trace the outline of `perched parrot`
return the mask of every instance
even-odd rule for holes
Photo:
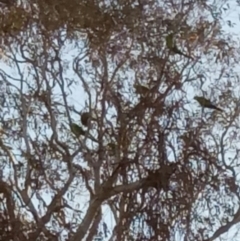
[[[186,57],[187,58],[189,58],[193,60],[193,57],[189,56],[190,55],[185,54],[177,48],[176,44],[174,42],[174,34],[172,33],[170,34],[166,37],[166,42],[167,48],[171,50],[171,51],[175,53]]]
[[[197,96],[195,96],[194,99],[197,100],[200,105],[205,108],[215,109],[219,111],[223,111],[223,110],[212,104],[211,101],[203,97]]]
[[[112,142],[107,145],[108,148],[111,153],[111,155],[114,155],[115,154],[117,149],[117,145]]]
[[[89,112],[85,112],[81,114],[81,121],[84,126],[88,126],[89,121],[91,117],[90,113]]]
[[[85,131],[78,125],[74,123],[72,123],[70,127],[72,132],[78,137],[81,135],[85,135]]]
[[[134,88],[135,88],[137,94],[144,95],[146,95],[149,91],[150,89],[148,87],[138,84],[134,84]]]

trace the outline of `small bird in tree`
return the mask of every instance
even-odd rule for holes
[[[74,123],[72,123],[70,127],[72,132],[78,137],[81,135],[85,135],[86,132],[83,130],[83,128],[78,125]]]
[[[115,155],[117,150],[117,145],[115,143],[111,142],[107,145],[108,150],[110,151],[110,155]]]
[[[177,48],[177,47],[174,41],[174,34],[173,33],[169,34],[166,38],[166,42],[167,48],[171,50],[172,52],[183,56],[187,58],[189,58],[193,60],[193,57],[189,56],[190,55],[185,54]]]
[[[81,121],[84,126],[88,126],[89,121],[91,117],[91,114],[88,112],[83,112],[81,115]]]
[[[144,95],[146,95],[150,90],[148,87],[135,83],[134,86],[135,89],[137,94]]]
[[[220,111],[224,111],[213,104],[212,103],[210,100],[205,98],[206,97],[195,96],[194,99],[198,101],[198,102],[203,108],[207,108],[214,109]]]

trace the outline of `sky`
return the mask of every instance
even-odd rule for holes
[[[239,21],[239,8],[235,2],[236,1],[231,1],[230,7],[231,11],[225,15],[223,20],[224,24],[224,30],[229,33],[229,35],[233,36],[239,46],[239,23],[233,28],[228,26],[228,21],[237,22]],[[71,102],[78,110],[82,110],[85,105],[85,101],[87,97],[83,91],[80,85],[78,87],[73,89],[70,98]],[[112,230],[115,224],[115,222],[110,210],[107,205],[103,205],[102,212],[103,210],[103,217],[108,226],[109,229]],[[19,75],[15,69],[10,67],[2,61],[7,61],[4,55],[0,61],[0,70],[5,72],[9,75],[13,76],[15,78]],[[62,55],[66,59],[71,62],[77,54],[74,48],[70,45],[65,47],[65,51]],[[75,200],[81,200],[81,209],[87,208],[88,198],[87,194],[82,195],[84,194],[80,194],[75,196]],[[22,65],[21,68],[25,78],[31,81],[31,76],[29,76],[29,71],[26,65]],[[66,74],[64,78],[73,79],[77,78],[69,68]],[[227,240],[231,240],[231,235],[236,231],[233,227],[231,231],[227,236],[226,234]],[[44,198],[48,204],[51,199],[49,195],[45,193]],[[193,91],[188,89],[189,93],[189,99],[192,99],[193,95]],[[73,113],[72,115],[77,122],[80,118]],[[196,103],[192,102],[190,108],[195,108]],[[212,79],[216,77],[213,72],[209,77]],[[1,92],[5,91],[6,86],[2,85]],[[36,208],[38,205],[36,197],[34,201]],[[59,94],[60,90],[56,88],[56,94]],[[178,241],[182,241],[180,236]],[[235,69],[233,70],[238,72],[240,71]],[[206,89],[208,83],[206,82]],[[74,205],[74,202],[70,205]],[[19,59],[21,57],[18,55]],[[15,82],[16,86],[18,84]],[[240,238],[240,234],[238,237]],[[208,94],[211,95],[211,93]],[[85,196],[85,198],[82,197]]]

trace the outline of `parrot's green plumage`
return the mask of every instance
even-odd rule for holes
[[[138,84],[134,84],[134,88],[135,88],[137,94],[144,95],[146,95],[149,91],[150,89],[148,87]]]
[[[193,59],[194,58],[190,56],[186,54],[185,54],[177,48],[176,44],[174,42],[174,34],[173,33],[169,34],[166,38],[166,44],[167,48],[171,50],[171,51],[175,53],[183,56],[187,58]]]
[[[91,117],[90,113],[89,112],[85,112],[81,114],[81,121],[84,126],[88,126],[89,121]]]
[[[175,44],[174,43],[174,38],[173,40],[174,36],[172,32],[171,34],[167,35],[166,40],[166,44],[169,49],[170,49],[174,48]]]
[[[110,142],[107,146],[110,148],[108,149],[115,150],[117,148],[116,144],[115,144],[111,142],[111,144]]]
[[[84,132],[83,128],[78,125],[74,123],[72,123],[70,127],[72,132],[78,137],[81,135],[85,135],[85,130]]]
[[[111,155],[114,155],[116,153],[117,149],[117,145],[112,142],[107,145],[107,146],[109,150],[111,153]]]
[[[215,109],[219,111],[223,111],[223,110],[212,104],[212,102],[208,99],[204,98],[206,97],[195,96],[194,99],[197,100],[200,105],[205,108]]]

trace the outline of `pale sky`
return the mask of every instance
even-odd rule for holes
[[[233,22],[239,22],[239,6],[237,9],[237,5],[234,0],[229,7],[232,9],[229,14],[224,15],[223,25],[224,27],[223,29],[228,32],[232,37],[233,35],[239,47],[239,27],[230,28],[227,23],[229,19]],[[87,96],[83,91],[81,85],[73,89],[71,95],[69,99],[76,109],[80,110],[84,107]],[[103,205],[103,215],[104,219],[107,224],[109,229],[112,230],[115,224],[115,222],[110,210],[106,205]],[[65,50],[61,57],[71,62],[77,55],[76,50],[71,46],[69,45],[65,47]],[[0,64],[1,70],[12,76],[17,79],[19,75],[18,75],[17,71],[3,63],[1,59]],[[82,193],[75,196],[75,200],[76,202],[80,200],[80,205],[81,203],[80,209],[83,210],[88,206],[88,198],[87,194],[83,195]],[[70,63],[68,71],[64,75],[65,78],[72,79],[79,78],[76,77],[71,69],[72,63]],[[28,73],[28,69],[26,65],[20,67],[23,74],[24,72],[24,79],[28,79],[30,82],[32,77]],[[223,236],[228,238],[225,240],[232,240],[231,236],[235,231],[234,227],[228,235]],[[45,193],[44,198],[48,204],[51,199],[49,195]],[[192,99],[193,95],[193,89],[190,89],[185,91],[192,93],[188,95],[189,99]],[[75,114],[71,114],[74,120],[79,121],[79,117]],[[191,102],[189,109],[195,108],[196,104],[195,102]],[[209,77],[213,80],[216,76],[210,73]],[[36,198],[34,202],[37,208],[38,204]],[[56,88],[55,92],[57,95],[60,91]],[[74,203],[70,203],[69,206],[74,206]],[[239,70],[234,68],[234,71],[239,72]],[[179,236],[178,241],[182,240]],[[4,89],[4,85],[1,89],[3,91]],[[240,238],[240,234],[236,237]],[[19,85],[15,82],[14,83],[15,85]],[[20,58],[19,54],[17,57]],[[207,84],[206,87],[204,86],[207,90]],[[208,93],[211,95],[211,92]],[[235,26],[239,26],[238,24]]]

